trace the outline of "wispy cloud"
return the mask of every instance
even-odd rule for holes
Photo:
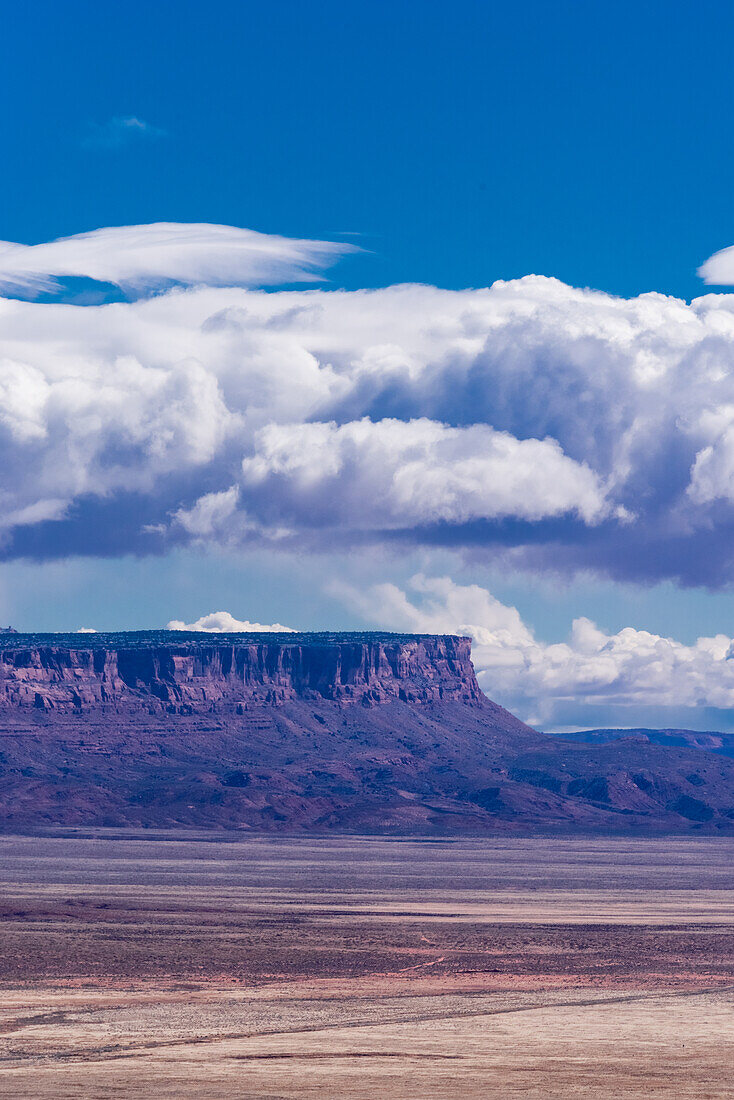
[[[117,116],[110,119],[103,123],[90,122],[82,141],[83,147],[91,149],[118,149],[142,141],[148,141],[165,136],[165,131],[145,121],[134,116]]]
[[[85,277],[112,284],[125,290],[140,293],[154,291],[167,284],[221,286],[267,286],[286,282],[319,281],[321,270],[355,247],[344,243],[293,239],[230,226],[206,224],[154,223],[145,225],[106,228],[36,245],[0,242],[0,289],[30,296],[57,288],[59,279],[66,277]]]

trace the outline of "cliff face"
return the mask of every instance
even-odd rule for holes
[[[303,640],[303,636],[276,636],[275,640],[253,642],[207,637],[178,639],[175,633],[162,641],[160,633],[148,642],[136,640],[135,644],[108,644],[104,636],[96,636],[93,644],[6,644],[0,651],[0,708],[67,711],[137,709],[189,714],[221,709],[243,713],[247,706],[322,699],[371,706],[397,699],[418,704],[446,701],[477,703],[482,697],[470,658],[470,639],[450,636],[420,636],[398,639],[364,636]]]
[[[481,693],[471,664],[469,639],[449,636],[352,635],[211,635],[152,632],[137,634],[78,636],[0,635],[0,829],[69,825],[171,827],[182,825],[275,831],[445,833],[567,829],[734,832],[734,759],[686,747],[665,748],[637,739],[588,746],[538,734]]]

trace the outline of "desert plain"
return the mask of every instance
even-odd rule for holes
[[[3,836],[0,911],[0,1095],[25,1100],[124,1097],[362,1098],[625,1097],[713,1098],[730,1095],[734,1045],[734,841],[725,838],[625,839],[514,838],[510,839],[256,838],[221,833],[66,830],[63,835]]]

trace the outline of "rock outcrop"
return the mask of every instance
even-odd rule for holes
[[[137,634],[81,636],[0,635],[0,828],[13,830],[51,826],[210,827],[276,832],[440,834],[584,830],[626,832],[734,832],[734,758],[688,746],[663,747],[637,737],[584,745],[537,733],[480,692],[471,662],[468,638],[389,635],[212,635],[150,632]]]
[[[418,704],[452,701],[475,704],[482,695],[471,663],[469,638],[447,636],[331,635],[281,635],[262,640],[234,637],[181,636],[174,631],[165,639],[153,632],[137,634],[121,645],[115,636],[96,635],[93,643],[61,644],[37,636],[17,637],[0,648],[0,709],[33,707],[46,711],[100,710],[136,708],[192,714],[228,707],[240,713],[250,705],[277,704],[298,699],[318,699],[374,705],[397,699]]]

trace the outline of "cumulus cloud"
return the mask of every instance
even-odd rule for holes
[[[388,583],[361,589],[342,583],[332,583],[331,592],[370,621],[392,629],[430,633],[459,633],[473,638],[472,656],[484,693],[508,706],[534,725],[552,724],[555,715],[569,703],[575,708],[603,706],[610,721],[616,708],[643,706],[733,708],[734,704],[734,639],[724,635],[700,638],[692,645],[629,627],[610,635],[586,618],[574,619],[568,639],[551,645],[538,640],[515,608],[504,605],[479,585],[458,585],[450,578],[419,575],[413,577],[407,590]]]
[[[97,123],[90,123],[82,144],[87,148],[110,149],[116,149],[138,141],[146,141],[164,136],[164,131],[134,116],[116,116],[101,124]]]
[[[125,354],[109,358],[89,348],[69,348],[67,353],[32,363],[0,358],[0,394],[7,396],[0,412],[0,454],[4,466],[0,484],[0,530],[59,520],[76,500],[87,495],[110,499],[120,492],[154,493],[161,480],[213,462],[238,423],[238,416],[226,407],[216,379],[201,363],[188,357],[159,366]]]
[[[210,633],[228,633],[267,632],[294,633],[293,629],[278,623],[266,625],[246,620],[238,620],[227,611],[219,611],[202,616],[193,623],[187,624],[180,620],[172,620],[167,623],[165,629],[179,631],[198,631]]]
[[[291,239],[224,225],[165,223],[105,228],[37,245],[0,242],[0,290],[31,296],[59,288],[59,280],[65,277],[84,277],[115,285],[126,291],[139,293],[171,284],[219,286],[262,286],[319,279],[320,270],[354,247],[348,245],[319,241]]]
[[[204,539],[210,538],[220,532],[236,512],[239,495],[239,487],[235,485],[222,491],[205,494],[189,509],[179,508],[173,513],[173,520],[192,536]]]
[[[238,507],[241,494],[239,485],[234,485],[225,490],[203,494],[190,508],[179,507],[171,515],[170,529],[164,524],[151,525],[151,532],[165,534],[169,530],[175,533],[182,529],[194,545],[205,546],[215,543],[235,549],[248,542],[261,541],[277,543],[297,537],[297,533],[293,528],[262,522],[252,517],[245,509]]]
[[[324,524],[354,529],[382,530],[444,523],[463,524],[475,519],[519,518],[533,520],[575,512],[587,523],[597,523],[607,511],[603,487],[589,467],[567,458],[554,440],[520,440],[482,424],[456,429],[428,419],[405,421],[390,419],[374,422],[366,419],[341,425],[332,422],[266,426],[256,434],[254,455],[243,462],[243,484],[265,493],[291,522],[296,516],[300,525]]]
[[[145,299],[94,306],[0,299],[0,547],[5,557],[160,551],[185,543],[339,550],[370,540],[394,547],[445,546],[532,570],[593,571],[615,578],[718,586],[734,580],[734,295],[710,294],[689,303],[654,293],[627,300],[533,276],[479,290],[448,291],[426,286],[400,286],[371,291],[295,290],[270,292],[218,284],[302,271],[337,254],[334,246],[284,240],[221,227],[160,226],[100,232],[76,239],[0,255],[0,278],[44,281],[74,270],[123,285],[151,286],[161,279],[215,284],[169,290]]]

